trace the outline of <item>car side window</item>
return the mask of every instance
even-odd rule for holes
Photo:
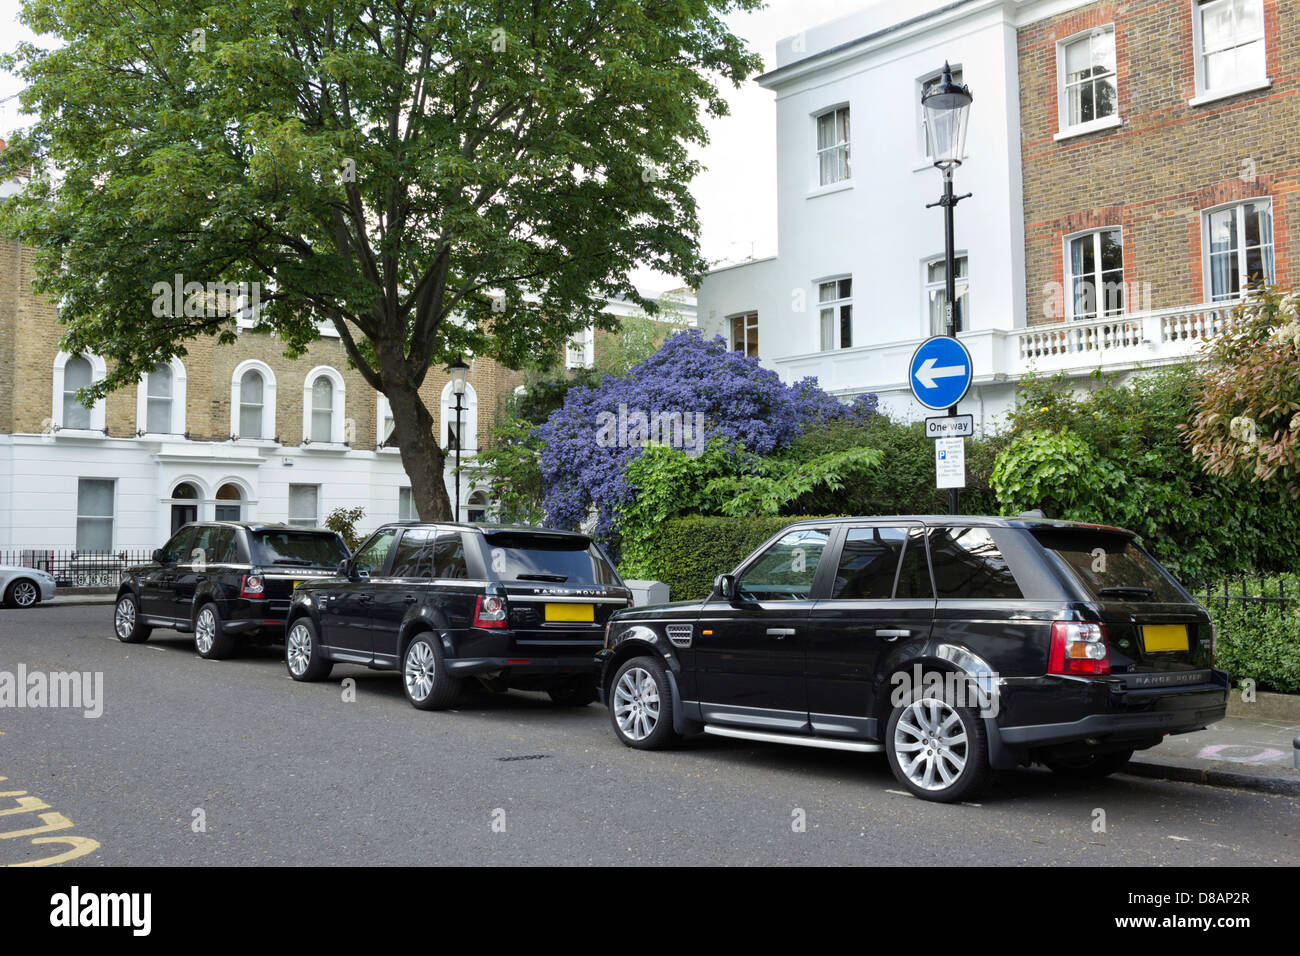
[[[832,598],[864,600],[890,599],[893,595],[896,575],[907,538],[907,529],[886,526],[848,529],[832,589]]]
[[[925,530],[916,527],[910,531],[904,552],[895,593],[895,599],[931,599],[934,595],[929,566],[926,557]]]
[[[398,528],[385,528],[374,533],[361,547],[353,559],[352,567],[354,572],[363,576],[369,576],[383,567],[390,549],[396,539]]]
[[[195,565],[206,565],[230,563],[235,562],[234,530],[228,527],[214,526],[202,526],[189,548],[187,558],[183,563]]]
[[[434,533],[427,529],[408,529],[403,534],[394,554],[391,576],[406,578],[431,578],[430,544]]]
[[[454,530],[437,534],[432,547],[432,557],[433,577],[441,579],[463,579],[469,577],[468,567],[462,534]]]
[[[786,534],[768,548],[744,573],[739,584],[739,594],[743,599],[762,602],[804,600],[809,598],[816,572],[829,540],[829,529],[801,529]]]
[[[191,526],[180,530],[162,548],[168,564],[187,563],[196,533],[196,528]]]
[[[1007,562],[987,528],[935,528],[930,531],[930,550],[938,599],[986,598],[1021,599],[1023,595]]]

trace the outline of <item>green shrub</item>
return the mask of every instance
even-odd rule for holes
[[[671,600],[698,600],[708,595],[718,574],[729,572],[762,543],[788,525],[808,518],[775,516],[756,516],[741,518],[706,516],[671,518],[658,525],[647,541],[646,558],[632,577],[642,577],[663,582],[669,586]]]
[[[1197,598],[1209,611],[1216,628],[1216,667],[1226,671],[1237,686],[1245,679],[1253,679],[1260,690],[1300,694],[1300,605],[1293,602],[1286,606],[1270,603],[1224,599],[1221,591],[1213,587],[1208,595],[1203,588],[1197,588]],[[1229,593],[1276,597],[1280,587],[1293,598],[1300,593],[1300,584],[1294,574],[1262,578],[1250,577],[1229,583]]]

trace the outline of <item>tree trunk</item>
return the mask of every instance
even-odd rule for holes
[[[424,403],[417,389],[385,375],[385,394],[389,401],[403,465],[411,484],[413,504],[422,521],[444,521],[455,520],[444,480],[444,457],[436,430],[436,420]]]

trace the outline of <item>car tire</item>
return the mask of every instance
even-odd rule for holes
[[[884,742],[889,764],[896,778],[915,796],[937,802],[952,802],[977,796],[991,780],[986,731],[977,709],[958,705],[951,688],[945,686],[926,687],[916,691],[893,709],[888,720]]]
[[[118,639],[125,643],[141,643],[147,640],[151,633],[152,628],[142,623],[140,619],[138,600],[133,593],[128,592],[121,595],[116,602],[114,612],[114,632]]]
[[[285,650],[285,662],[289,674],[295,681],[312,682],[323,680],[332,670],[333,662],[324,657],[315,625],[310,617],[300,617],[291,622],[286,633]]]
[[[403,655],[401,672],[403,689],[408,701],[415,707],[422,710],[436,710],[448,708],[455,703],[461,691],[461,680],[450,676],[447,671],[440,641],[434,633],[426,631],[416,635],[407,646]]]
[[[552,702],[560,706],[571,707],[585,707],[598,699],[595,678],[580,678],[565,681],[548,688],[548,694]]]
[[[209,601],[200,605],[195,612],[193,622],[194,643],[196,651],[201,658],[217,660],[229,657],[234,649],[235,641],[234,637],[226,633],[215,604]]]
[[[11,582],[5,591],[3,604],[7,607],[25,609],[36,606],[40,600],[40,590],[37,584],[29,578],[18,578]]]
[[[1133,755],[1133,749],[1115,752],[1087,754],[1049,759],[1043,761],[1046,766],[1055,773],[1065,777],[1080,779],[1099,779],[1120,771],[1126,766]]]
[[[615,733],[626,746],[646,750],[660,749],[671,745],[676,739],[673,723],[673,702],[666,670],[659,658],[648,656],[631,658],[619,667],[610,685],[607,698],[611,720]]]

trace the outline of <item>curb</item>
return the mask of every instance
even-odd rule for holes
[[[115,594],[88,594],[84,595],[58,595],[52,600],[39,602],[37,608],[47,608],[94,605],[109,605],[115,603]]]
[[[1281,720],[1290,723],[1300,723],[1300,695],[1258,691],[1255,702],[1248,703],[1241,701],[1241,688],[1232,688],[1229,694],[1227,716],[1256,720]]]
[[[1300,772],[1290,777],[1253,774],[1230,770],[1204,767],[1204,762],[1165,757],[1160,761],[1135,758],[1119,772],[1135,776],[1257,791],[1286,796],[1300,796]]]

